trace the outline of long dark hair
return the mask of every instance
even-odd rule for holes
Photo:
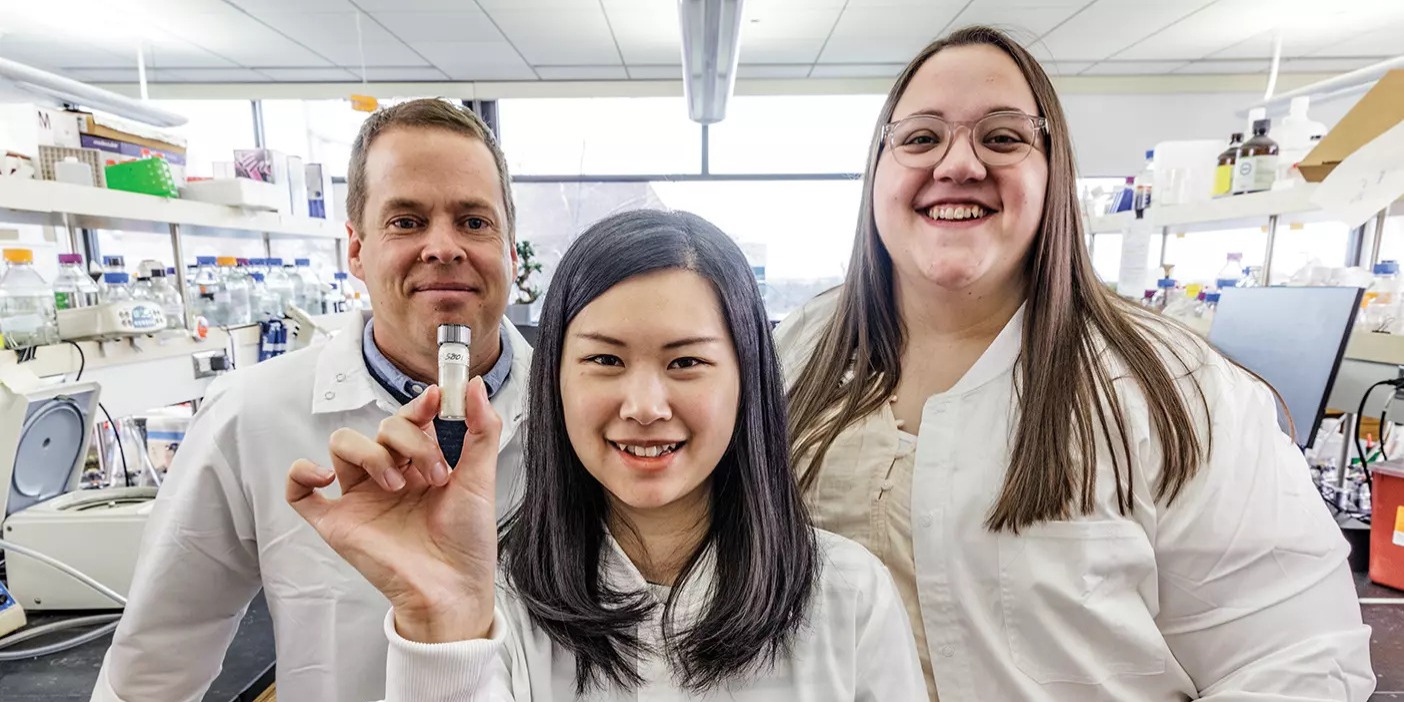
[[[826,324],[790,392],[794,453],[805,462],[800,483],[812,488],[830,447],[844,429],[875,411],[897,390],[905,331],[893,300],[893,262],[878,236],[874,213],[873,177],[883,149],[882,130],[918,69],[931,57],[948,48],[977,45],[1000,49],[1015,62],[1032,91],[1040,113],[1049,123],[1040,149],[1048,160],[1048,180],[1040,228],[1024,266],[1028,283],[1022,347],[1015,371],[1021,407],[1003,490],[985,524],[990,530],[1016,532],[1035,523],[1090,513],[1093,507],[1098,437],[1107,445],[1115,472],[1118,509],[1124,514],[1134,508],[1130,445],[1125,412],[1113,387],[1116,380],[1099,357],[1103,342],[1144,396],[1151,427],[1162,455],[1161,476],[1154,493],[1157,500],[1173,501],[1204,460],[1213,437],[1196,435],[1193,410],[1208,413],[1198,382],[1191,382],[1194,402],[1180,393],[1176,380],[1191,375],[1190,360],[1178,352],[1169,327],[1151,323],[1145,312],[1116,296],[1097,280],[1085,244],[1077,203],[1073,151],[1062,106],[1047,74],[1027,50],[995,28],[976,26],[960,29],[922,49],[897,78],[878,117],[871,143],[852,258],[834,317]],[[841,385],[837,380],[851,371],[856,382]]]
[[[583,307],[617,284],[634,276],[665,269],[686,269],[710,281],[719,299],[739,361],[740,393],[735,432],[711,479],[710,525],[702,543],[686,562],[664,609],[664,643],[682,685],[697,693],[769,666],[787,647],[805,618],[820,568],[816,542],[789,461],[784,387],[763,304],[750,267],[737,245],[708,221],[689,213],[640,210],[613,215],[590,227],[568,250],[557,269],[545,299],[531,370],[523,503],[502,527],[501,556],[508,582],[528,610],[534,623],[575,656],[577,693],[610,682],[628,689],[642,682],[636,668],[642,648],[635,628],[658,605],[646,591],[619,591],[601,578],[608,508],[604,488],[585,470],[568,439],[560,394],[560,372],[566,329]],[[700,617],[679,632],[670,625],[674,599],[708,547],[715,548],[715,581]]]

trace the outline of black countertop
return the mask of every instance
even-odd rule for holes
[[[65,652],[29,660],[0,662],[0,700],[7,702],[87,702],[95,685],[104,656],[111,642],[111,634]],[[273,684],[275,652],[272,622],[261,592],[252,602],[225,657],[222,670],[203,699],[207,702],[251,702]],[[25,647],[41,645],[74,634],[69,630],[18,645]],[[67,617],[38,613],[30,616],[30,624],[41,624]]]

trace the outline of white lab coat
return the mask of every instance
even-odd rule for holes
[[[916,702],[926,700],[925,685],[912,642],[910,626],[890,574],[877,559],[856,543],[827,532],[817,531],[823,570],[804,626],[798,633],[789,652],[778,657],[773,667],[750,678],[735,681],[702,698],[678,687],[661,645],[661,606],[638,629],[646,653],[638,668],[644,685],[628,691],[613,687],[586,696],[592,702],[681,702],[698,699],[738,702]],[[396,633],[391,614],[384,619],[385,635],[390,641],[387,681],[387,702],[549,702],[575,699],[575,656],[554,644],[547,634],[533,626],[526,610],[506,587],[500,587],[493,627],[489,639],[438,644],[408,642]],[[696,576],[685,584],[675,608],[681,629],[703,611],[713,580],[713,552],[706,553]],[[651,588],[612,538],[603,555],[605,577],[614,587],[628,592]],[[654,591],[654,596],[664,602],[667,593]]]
[[[190,702],[199,701],[219,671],[225,651],[251,598],[263,587],[275,628],[278,698],[298,702],[339,702],[383,696],[386,648],[382,626],[389,602],[328,547],[285,501],[286,474],[293,461],[304,457],[329,467],[329,436],[343,426],[374,437],[379,423],[400,407],[368,372],[361,348],[366,313],[330,341],[234,372],[212,386],[176,457],[145,533],[127,608],[105,660],[92,699],[96,702]],[[531,350],[517,330],[504,321],[514,352],[511,374],[490,403],[503,419],[497,501],[499,515],[519,503],[522,439]]]
[[[1099,434],[1095,512],[1069,521],[1037,524],[1016,534],[990,532],[983,525],[1004,484],[1017,408],[1013,378],[1025,317],[1022,309],[953,388],[928,398],[923,407],[911,493],[916,588],[937,690],[942,702],[1175,702],[1196,698],[1218,702],[1365,701],[1376,685],[1369,661],[1370,629],[1363,624],[1346,558],[1349,548],[1312,484],[1301,452],[1278,427],[1273,397],[1267,388],[1191,336],[1177,332],[1207,401],[1213,430],[1211,456],[1172,505],[1153,498],[1161,472],[1158,443],[1151,431],[1144,397],[1115,361],[1106,355],[1126,417],[1132,455],[1135,511],[1119,514],[1109,452]],[[776,331],[788,377],[794,378],[837,303],[832,291],[813,300]],[[870,418],[842,441],[866,441],[863,461],[891,461],[878,434],[896,435],[896,425]],[[826,490],[821,473],[816,500],[866,500],[866,489]],[[1178,381],[1203,439],[1206,426],[1187,378]]]

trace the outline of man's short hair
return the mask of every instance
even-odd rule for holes
[[[506,224],[505,231],[515,242],[515,209],[507,163],[504,154],[491,131],[479,116],[466,107],[439,98],[425,98],[404,102],[378,110],[365,120],[353,144],[348,168],[347,187],[347,208],[349,218],[359,231],[366,206],[366,186],[365,165],[368,151],[376,138],[384,131],[391,128],[433,128],[449,130],[482,141],[492,153],[499,176],[504,201]]]

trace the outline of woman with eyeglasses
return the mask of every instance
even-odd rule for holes
[[[326,542],[389,598],[387,699],[420,702],[439,700],[733,700],[737,702],[918,702],[926,694],[902,600],[884,566],[857,543],[811,528],[789,463],[783,382],[757,286],[741,249],[715,227],[693,214],[638,211],[612,216],[593,226],[569,247],[547,293],[531,375],[523,504],[498,534],[493,506],[498,424],[478,378],[468,388],[468,431],[461,459],[453,472],[430,470],[444,460],[431,430],[441,391],[432,387],[368,438],[345,429],[331,438],[332,471],[301,460],[289,471],[288,500]],[[375,476],[398,467],[408,484],[389,492]],[[336,481],[342,496],[332,500],[316,491]]]
[[[1271,390],[1191,335],[1116,297],[1093,273],[1077,205],[1073,152],[1062,107],[1046,73],[1029,52],[995,29],[962,29],[926,47],[900,74],[880,114],[865,173],[861,211],[846,282],[795,312],[776,332],[789,386],[791,433],[799,480],[817,526],[848,536],[878,554],[894,574],[909,613],[932,700],[1109,702],[1365,700],[1374,688],[1368,643],[1346,558],[1349,549],[1312,485],[1301,453],[1279,429]]]

